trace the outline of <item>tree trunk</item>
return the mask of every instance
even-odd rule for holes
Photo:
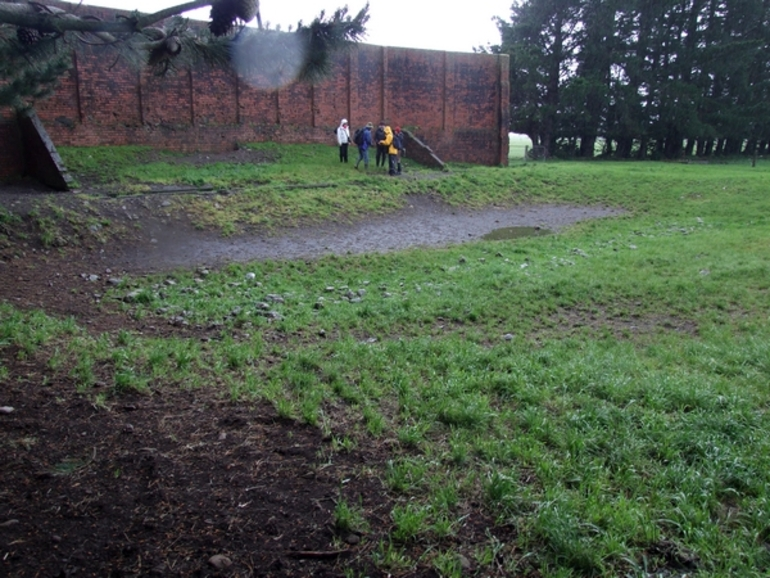
[[[645,136],[640,139],[640,146],[636,156],[638,160],[642,160],[646,159],[647,155],[648,137]]]
[[[594,158],[594,153],[596,141],[596,136],[589,136],[587,137],[581,137],[579,155],[582,158]]]
[[[675,159],[681,157],[682,147],[682,139],[680,131],[675,126],[669,126],[668,133],[665,139],[664,150],[664,156],[668,159]]]
[[[633,148],[633,138],[628,136],[617,139],[617,147],[615,156],[618,158],[627,159],[631,157],[631,153]]]
[[[737,155],[741,153],[743,142],[743,138],[729,137],[725,141],[724,154],[730,156]]]

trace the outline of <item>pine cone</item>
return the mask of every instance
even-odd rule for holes
[[[165,61],[169,61],[178,55],[179,55],[182,50],[182,45],[177,36],[170,36],[161,43],[157,44],[149,53],[148,64],[151,66],[156,66]]]
[[[229,33],[232,29],[238,16],[234,4],[234,0],[221,0],[211,5],[209,29],[214,36],[223,36]]]
[[[233,5],[234,11],[238,18],[245,22],[249,22],[254,19],[258,10],[259,4],[258,0],[234,0]]]
[[[22,44],[29,45],[35,44],[41,40],[42,36],[38,30],[32,28],[20,27],[17,30],[17,38]]]

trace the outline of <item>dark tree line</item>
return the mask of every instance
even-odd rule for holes
[[[512,6],[511,22],[498,20],[502,43],[492,49],[511,55],[511,130],[528,135],[535,146],[544,146],[550,155],[592,157],[597,143],[603,143],[603,154],[623,158],[676,158],[686,155],[753,155],[770,153],[770,0],[522,0]]]

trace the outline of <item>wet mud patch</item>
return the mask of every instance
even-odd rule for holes
[[[330,223],[225,237],[215,233],[193,230],[184,231],[156,222],[145,227],[145,242],[136,245],[120,266],[145,270],[195,266],[199,265],[218,266],[228,262],[245,262],[255,260],[313,258],[334,254],[338,255],[396,251],[416,247],[438,247],[480,240],[493,231],[506,228],[532,227],[542,231],[556,231],[580,221],[618,215],[621,211],[606,207],[581,207],[557,205],[524,206],[509,208],[490,208],[475,210],[452,207],[430,196],[409,196],[403,208],[390,214],[373,216],[355,223]]]

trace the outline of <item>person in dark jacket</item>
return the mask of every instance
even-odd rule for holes
[[[396,125],[393,135],[393,140],[391,145],[391,149],[396,149],[395,168],[395,174],[399,176],[402,172],[401,158],[405,151],[404,142],[404,135],[400,127]]]
[[[373,145],[372,134],[373,125],[370,121],[365,127],[362,136],[361,143],[357,145],[359,152],[359,157],[354,167],[357,169],[359,165],[363,160],[365,169],[368,169],[369,160],[368,149]]]
[[[385,168],[388,157],[388,146],[379,144],[379,143],[385,139],[385,122],[381,120],[374,134],[374,142],[377,143],[376,154],[376,167],[381,167]]]

